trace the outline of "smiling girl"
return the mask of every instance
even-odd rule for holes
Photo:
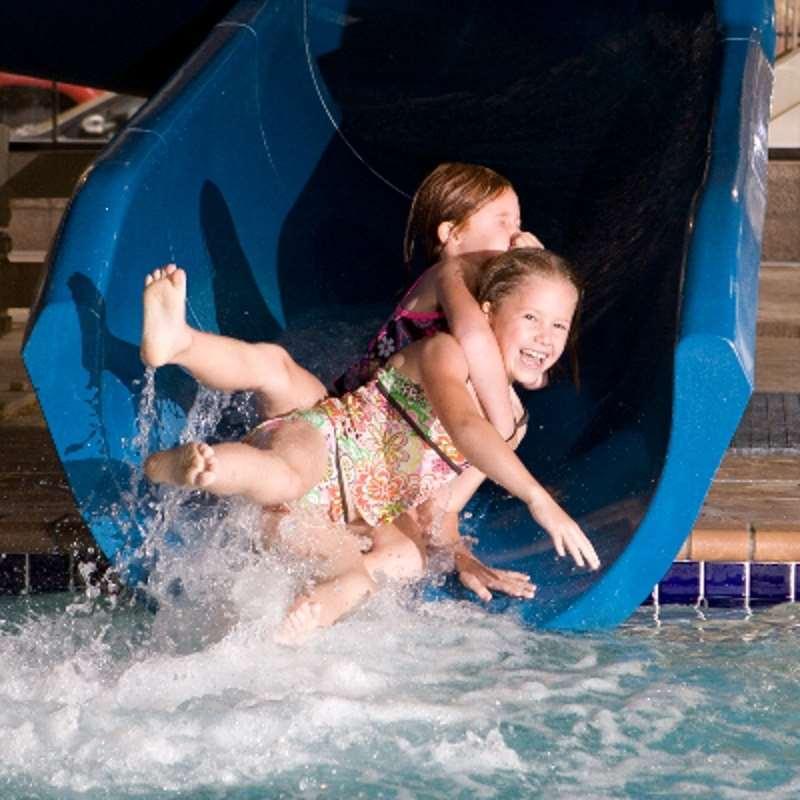
[[[359,519],[376,528],[391,524],[406,511],[420,505],[471,465],[525,503],[535,520],[548,532],[559,555],[569,553],[579,566],[599,567],[596,552],[575,521],[562,509],[532,475],[485,416],[478,401],[464,349],[452,334],[442,332],[413,343],[394,354],[369,383],[339,398],[325,398],[308,410],[294,411],[261,424],[242,441],[214,445],[193,443],[152,455],[146,462],[146,475],[154,482],[203,489],[217,495],[241,495],[268,508],[283,505],[343,526]],[[580,297],[579,281],[568,262],[542,249],[524,248],[509,251],[493,258],[481,272],[475,296],[499,349],[504,373],[499,389],[507,393],[516,419],[523,419],[523,407],[511,384],[534,388],[564,352]],[[315,627],[330,624],[374,589],[373,570],[351,561],[340,574],[331,576],[295,604],[283,626],[285,638],[292,639]],[[281,358],[292,360],[283,350]]]

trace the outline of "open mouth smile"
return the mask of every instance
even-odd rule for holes
[[[546,362],[550,354],[542,350],[531,348],[522,348],[520,351],[521,355],[521,359],[524,365],[530,367],[537,369],[543,369]]]

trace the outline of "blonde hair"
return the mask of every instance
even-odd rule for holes
[[[573,265],[564,258],[550,251],[539,248],[517,248],[497,255],[487,261],[479,274],[476,292],[476,298],[479,304],[488,303],[493,306],[512,293],[526,279],[535,275],[551,278],[560,278],[570,283],[577,292],[578,300],[571,324],[565,349],[568,354],[573,382],[579,387],[579,376],[577,346],[580,307],[583,297],[583,281]]]
[[[456,162],[447,162],[439,165],[423,180],[413,197],[407,223],[404,241],[404,261],[409,266],[421,247],[426,267],[438,260],[442,246],[438,236],[438,227],[443,222],[452,222],[456,229],[484,205],[494,199],[505,190],[513,188],[509,180],[492,169],[479,165]]]

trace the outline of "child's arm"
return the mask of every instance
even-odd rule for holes
[[[422,528],[430,532],[430,544],[433,548],[446,551],[451,554],[456,573],[461,583],[476,594],[482,600],[487,602],[492,599],[492,591],[500,592],[513,597],[532,598],[536,589],[527,573],[492,568],[484,564],[472,553],[468,542],[460,533],[458,527],[458,514],[477,489],[485,476],[472,466],[416,510],[418,521]]]
[[[599,567],[599,560],[591,543],[574,520],[561,508],[531,474],[493,426],[480,413],[466,385],[469,369],[465,355],[453,337],[446,334],[440,334],[424,342],[421,349],[419,365],[423,388],[435,412],[439,417],[458,448],[472,465],[526,504],[531,514],[551,536],[558,554],[563,556],[567,550],[580,567],[586,563],[593,568]],[[505,378],[502,385],[508,395],[508,384]]]
[[[534,596],[537,587],[532,583],[529,574],[514,571],[490,568],[473,555],[463,538],[460,538],[454,549],[454,561],[459,580],[466,587],[479,596],[482,601],[489,602],[492,598],[491,590],[497,591],[513,597],[530,598]]]
[[[544,249],[544,246],[540,240],[533,234],[527,231],[519,231],[511,237],[511,241],[510,243],[511,249],[522,248],[539,248]]]
[[[464,269],[469,267],[469,262],[462,258],[454,258],[441,262],[437,279],[437,297],[447,318],[450,331],[462,349],[468,365],[470,379],[486,416],[505,440],[511,436],[516,426],[507,389],[507,381],[500,351],[487,319],[465,282]]]
[[[441,527],[446,530],[452,544],[459,538],[458,527],[458,516],[480,487],[486,476],[473,466],[472,466],[454,480],[438,490],[436,494],[419,508],[422,513],[426,513],[424,509],[430,508],[427,518],[431,529]],[[527,431],[527,425],[523,425],[516,429],[512,438],[506,442],[515,451]],[[523,411],[519,399],[515,394],[512,409],[516,417],[522,417]],[[448,521],[443,527],[435,525],[434,514],[440,514]]]

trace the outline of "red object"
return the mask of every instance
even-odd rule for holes
[[[27,87],[48,89],[52,87],[53,81],[5,72],[0,72],[0,90],[6,87]],[[56,82],[55,86],[57,91],[61,94],[68,97],[77,105],[103,94],[102,90],[68,83]]]

